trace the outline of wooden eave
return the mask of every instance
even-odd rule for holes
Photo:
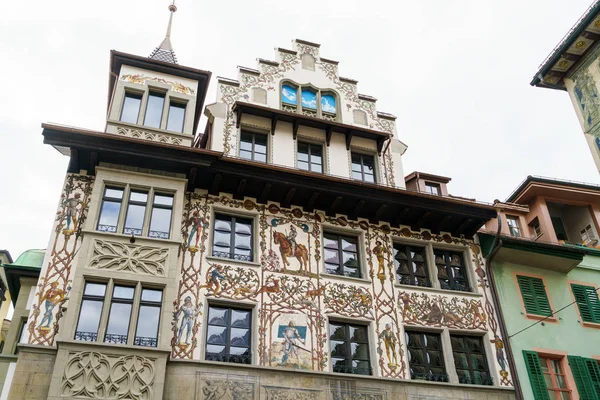
[[[281,121],[293,124],[293,131],[294,139],[296,138],[299,125],[320,129],[326,131],[326,142],[329,147],[332,132],[333,133],[340,133],[345,135],[346,139],[347,148],[349,148],[351,138],[354,136],[375,140],[377,143],[378,152],[381,153],[384,141],[392,136],[388,133],[351,125],[326,120],[318,118],[258,105],[240,101],[237,101],[233,106],[232,110],[237,114],[237,128],[239,128],[241,123],[241,115],[246,114],[267,118],[271,121],[271,133],[274,135],[277,123]]]
[[[276,202],[285,207],[301,206],[308,211],[321,210],[332,216],[339,214],[351,219],[365,218],[373,222],[386,222],[392,226],[406,225],[416,230],[427,229],[435,233],[442,231],[458,236],[471,237],[487,221],[497,215],[492,205],[413,192],[407,190],[321,174],[285,167],[226,157],[220,152],[123,137],[112,134],[54,125],[43,124],[44,142],[53,146],[63,153],[71,157],[68,170],[74,173],[83,169],[94,175],[96,166],[101,162],[158,170],[172,173],[185,174],[188,180],[188,190],[205,189],[211,194],[228,193],[239,199],[250,197],[261,203]]]
[[[201,114],[210,80],[212,72],[188,67],[177,64],[173,64],[117,51],[111,49],[108,97],[108,107],[109,107],[120,71],[123,64],[138,68],[157,72],[193,80],[198,82],[198,86],[196,94],[196,101],[194,114],[193,133],[195,135],[200,120]]]
[[[558,200],[595,204],[600,201],[600,186],[578,182],[572,182],[556,180],[532,176],[528,176],[526,180],[522,182],[516,190],[510,195],[506,201],[519,204],[528,204],[536,197],[543,197]]]

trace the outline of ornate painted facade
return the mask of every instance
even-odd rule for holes
[[[16,375],[9,399],[26,390],[27,379],[44,381],[29,398],[233,399],[362,400],[458,398],[514,398],[512,375],[509,371],[483,256],[473,234],[494,214],[493,207],[467,200],[405,189],[401,159],[406,146],[400,142],[393,115],[377,111],[375,98],[357,93],[357,81],[338,76],[338,63],[321,57],[318,44],[296,40],[293,50],[277,49],[278,62],[259,60],[259,69],[240,68],[239,81],[219,79],[217,102],[206,107],[208,125],[204,135],[194,138],[210,73],[116,52],[111,55],[111,89],[106,133],[44,125],[45,140],[72,158],[27,327],[27,343],[21,343]],[[443,373],[418,373],[418,356],[408,338],[417,334],[438,335]],[[406,284],[398,246],[414,246],[426,253],[427,286]],[[162,101],[163,110],[187,104],[180,132],[171,131],[168,112],[154,128],[144,125],[155,101]],[[458,341],[475,337],[478,367],[461,364]],[[336,326],[349,330],[346,342],[352,353],[360,351],[358,364],[340,366],[343,351]],[[301,168],[300,142],[314,146],[320,172]],[[340,270],[332,269],[331,235],[352,239],[352,246],[338,248]],[[138,107],[137,120],[126,122],[122,117],[127,107]],[[264,162],[245,155],[241,150],[263,154],[256,144],[265,143]],[[33,364],[34,354],[48,362],[47,370],[40,371]],[[244,237],[241,247],[230,244],[237,233]],[[214,352],[222,339],[231,352]],[[241,318],[210,316],[223,310]],[[234,227],[233,220],[244,221],[241,228]],[[254,137],[248,147],[244,134]]]

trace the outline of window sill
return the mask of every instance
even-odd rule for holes
[[[261,267],[261,264],[257,262],[252,261],[244,261],[227,258],[214,256],[207,256],[204,258],[208,261],[211,261],[220,263],[224,263],[244,266],[259,267]]]
[[[557,317],[553,316],[552,317],[548,317],[540,315],[526,313],[525,316],[528,319],[539,321],[543,320],[544,322],[548,321],[547,322],[557,323],[559,322]]]
[[[439,293],[448,294],[456,294],[464,296],[483,297],[483,294],[476,292],[472,292],[460,291],[430,287],[418,286],[414,285],[410,285],[395,283],[394,286],[399,289],[406,289],[416,291],[423,291]]]
[[[581,323],[584,327],[596,329],[600,329],[600,323],[587,322],[583,322],[583,320]]]
[[[88,234],[96,236],[111,237],[117,239],[126,239],[127,243],[132,236],[119,233],[104,232],[93,230],[83,229],[82,231],[84,235]],[[180,241],[171,239],[166,239],[152,238],[145,236],[135,236],[136,243],[134,245],[139,241],[148,241],[154,243],[163,243],[167,244],[180,245],[181,243]]]
[[[366,284],[370,284],[373,282],[369,279],[363,278],[349,277],[344,275],[340,275],[332,274],[324,272],[321,272],[320,276],[329,279],[334,280],[338,279],[345,280],[358,283]]]

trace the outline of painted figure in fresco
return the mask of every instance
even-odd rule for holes
[[[298,347],[299,349],[306,350],[298,346],[298,342],[305,346],[305,340],[302,339],[298,331],[295,326],[294,322],[290,321],[288,325],[283,331],[284,343],[283,341],[284,346],[283,350],[284,354],[281,361],[280,365],[284,365],[288,362],[289,357],[293,355],[297,360],[299,359],[297,351]]]
[[[194,237],[195,237],[195,246],[197,249],[200,238],[200,233],[205,224],[204,218],[201,218],[198,210],[194,210],[193,214],[188,223],[192,223],[192,227],[188,239],[188,248],[189,248]]]
[[[397,339],[394,333],[393,333],[391,324],[385,324],[385,329],[379,334],[379,339],[384,341],[386,353],[389,363],[389,367],[395,367],[397,364],[396,347]]]
[[[297,231],[294,225],[290,225],[290,230],[288,234],[287,235],[287,239],[291,246],[292,255],[295,251],[297,246],[296,239],[297,235]]]
[[[227,278],[223,274],[223,267],[220,265],[216,265],[210,272],[210,277],[205,285],[200,286],[200,288],[206,288],[213,291],[213,293],[216,297],[220,291],[221,287],[221,282]]]
[[[409,316],[414,316],[414,314],[411,305],[410,296],[408,293],[404,292],[400,297],[403,303],[403,310],[402,314],[403,320],[406,319],[409,314],[411,315]]]
[[[66,213],[66,230],[70,230],[70,225],[72,221],[73,225],[73,230],[76,230],[77,226],[77,217],[76,212],[77,214],[76,208],[79,204],[83,204],[83,201],[80,199],[81,195],[80,193],[75,193],[73,197],[68,199],[64,201],[63,206]]]
[[[45,310],[44,316],[38,327],[39,328],[49,328],[53,318],[53,309],[59,304],[65,301],[65,291],[58,288],[58,282],[55,281],[50,284],[50,288],[46,291],[41,300],[45,302]]]
[[[269,286],[267,285],[262,286],[257,292],[256,294],[267,293],[279,293],[281,290],[278,279],[273,279],[273,284]]]
[[[288,257],[294,256],[298,261],[300,265],[300,271],[307,271],[308,267],[307,263],[308,261],[308,251],[305,245],[299,244],[294,244],[295,249],[292,252],[292,244],[286,235],[280,232],[274,231],[273,233],[274,243],[279,246],[280,254],[283,262],[284,272],[286,271],[286,266],[290,265]],[[295,235],[293,241],[295,242]],[[289,232],[292,232],[291,228]]]
[[[179,310],[175,313],[174,318],[176,321],[183,312],[183,317],[178,333],[178,343],[183,343],[180,341],[185,328],[186,334],[185,344],[190,345],[190,337],[195,320],[200,311],[198,308],[198,310],[193,306],[191,296],[186,296],[184,300],[184,304],[180,306]]]
[[[435,302],[432,305],[430,312],[424,317],[424,320],[432,324],[438,324],[442,321],[443,315],[443,313],[439,305]]]
[[[475,328],[478,324],[485,326],[487,317],[486,317],[485,313],[481,313],[481,308],[479,304],[476,300],[471,300],[470,303],[470,307],[469,311],[473,314],[473,324]]]
[[[496,351],[496,354],[497,360],[501,368],[501,370],[506,371],[506,361],[504,355],[504,344],[501,338],[497,335],[495,335],[493,340],[489,342],[494,343]]]
[[[382,245],[381,241],[376,241],[376,245],[372,250],[378,261],[378,266],[379,264],[377,275],[379,279],[385,279],[384,265],[385,249]]]

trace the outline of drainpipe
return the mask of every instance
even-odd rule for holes
[[[486,264],[488,267],[488,274],[491,292],[496,308],[500,324],[499,325],[501,334],[505,339],[504,346],[505,346],[509,367],[513,374],[513,381],[516,397],[517,400],[523,400],[523,395],[511,347],[510,340],[505,324],[505,321],[498,294],[496,288],[494,274],[492,264],[493,259],[503,244],[502,240],[500,239],[501,227],[501,216],[499,212],[497,215],[498,227],[495,237],[490,250],[486,258]]]

